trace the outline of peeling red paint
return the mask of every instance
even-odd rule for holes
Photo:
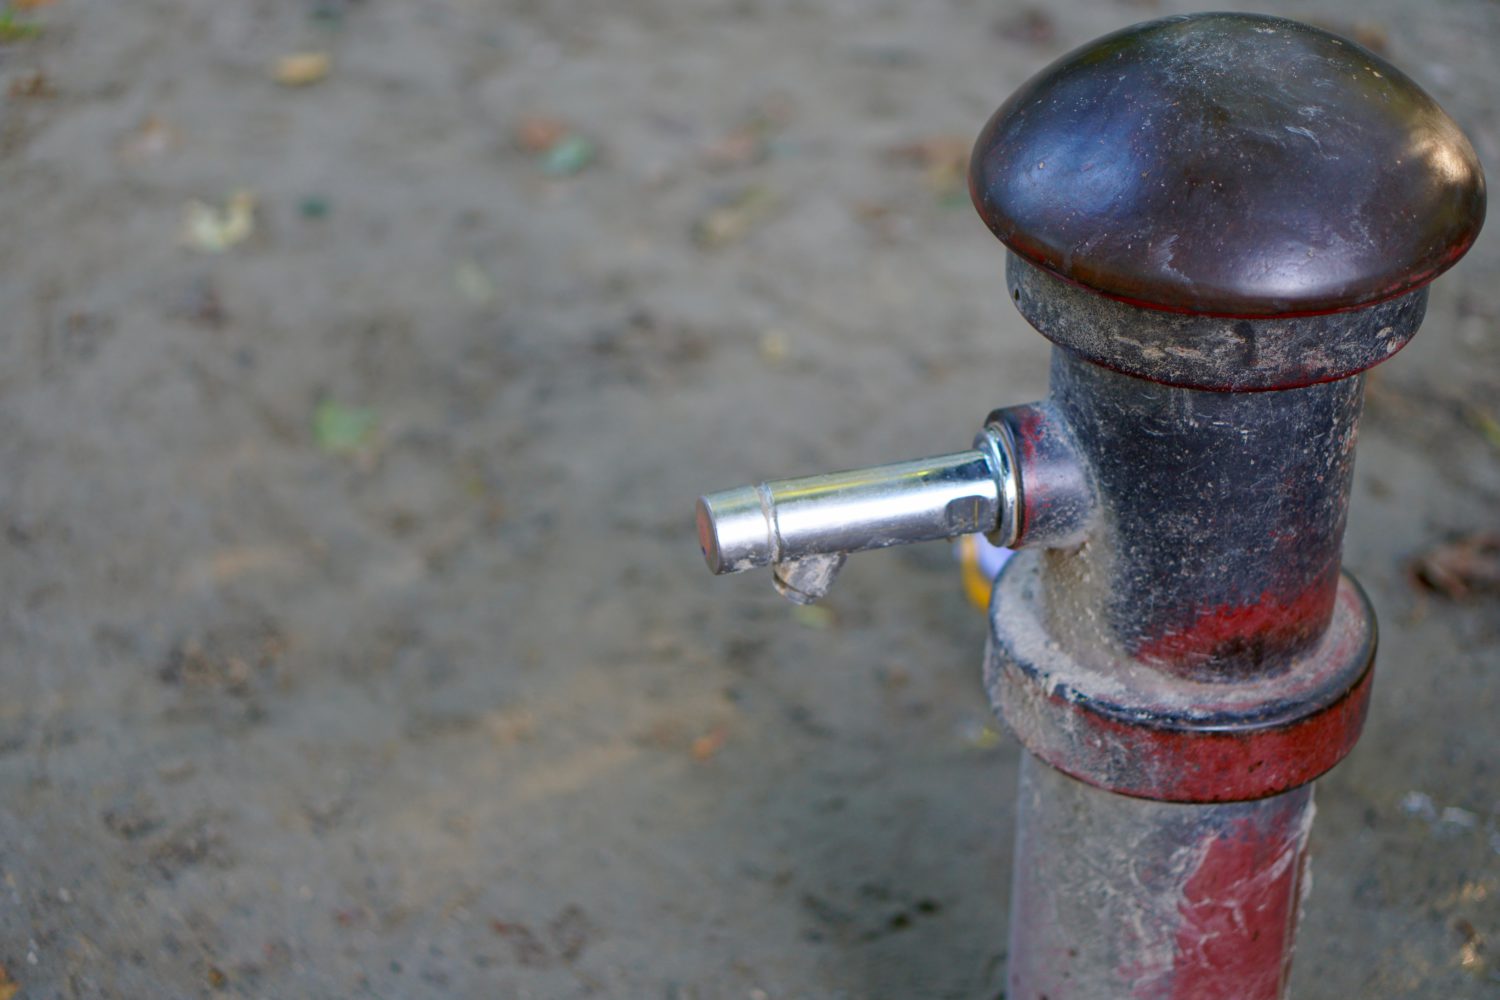
[[[1179,909],[1181,921],[1175,934],[1172,972],[1167,1000],[1279,1000],[1289,967],[1298,908],[1299,885],[1304,857],[1305,831],[1299,828],[1264,830],[1246,819],[1210,843],[1200,863],[1185,884]]]

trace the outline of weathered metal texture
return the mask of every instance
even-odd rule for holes
[[[1314,812],[1311,786],[1253,802],[1213,805],[1185,805],[1122,797],[1087,786],[1027,756],[1022,765],[1014,868],[1007,996],[1011,1000],[1278,1000],[1284,993],[1301,899],[1306,886],[1307,840]]]
[[[1283,672],[1233,683],[1183,679],[1129,658],[1077,657],[1064,650],[1043,616],[1044,553],[1024,550],[1010,560],[997,583],[991,610],[991,636],[985,671],[986,687],[1001,716],[1030,753],[1077,779],[1120,794],[1173,802],[1218,803],[1264,798],[1304,785],[1330,769],[1352,749],[1364,723],[1372,683],[1375,642],[1374,616],[1366,598],[1350,577],[1341,579],[1331,623],[1315,645],[1290,662]]]
[[[1082,460],[1097,485],[1099,510],[1086,545],[1050,550],[1042,587],[1049,629],[1065,651],[1085,661],[1124,656],[1190,679],[1232,680],[1283,672],[1292,659],[1316,643],[1332,616],[1362,395],[1361,376],[1281,392],[1225,393],[1179,388],[1125,376],[1056,349],[1052,367],[1052,406],[1071,429]]]
[[[1115,372],[1060,348],[1054,350],[1050,402],[1018,411],[1047,413],[1051,436],[1066,440],[1090,482],[1091,514],[1083,538],[1030,550],[1010,563],[996,586],[986,673],[995,707],[1030,751],[1068,774],[1119,793],[1180,802],[1229,802],[1276,794],[1310,781],[1336,764],[1354,745],[1365,717],[1375,645],[1374,616],[1353,581],[1341,581],[1340,557],[1362,394],[1362,376],[1281,391],[1223,392],[1178,387]],[[1022,511],[1028,510],[1026,450],[1018,448]],[[1052,309],[1075,323],[1063,303]]]
[[[1200,14],[1165,18],[1121,30],[1064,56],[1028,82],[997,111],[978,139],[971,167],[971,194],[982,218],[1008,247],[1031,262],[1103,295],[1152,308],[1219,316],[1262,317],[1318,314],[1357,308],[1405,294],[1429,282],[1467,252],[1477,235],[1484,216],[1485,183],[1478,159],[1467,138],[1437,103],[1406,75],[1366,49],[1322,30],[1280,18],[1245,14]]]
[[[1231,392],[1288,389],[1349,377],[1390,358],[1410,341],[1424,318],[1428,295],[1426,287],[1359,311],[1290,318],[1239,319],[1167,312],[1139,307],[1098,295],[1060,279],[1012,253],[1007,255],[1007,282],[1012,301],[1030,324],[1055,344],[1087,360],[1125,374],[1180,387]]]

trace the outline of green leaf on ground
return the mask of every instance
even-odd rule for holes
[[[1467,408],[1469,417],[1472,423],[1480,433],[1493,447],[1500,449],[1500,421],[1484,409],[1476,405],[1470,404]]]
[[[829,629],[835,621],[833,612],[827,608],[819,605],[796,605],[791,609],[793,618],[804,627],[821,630]]]
[[[544,172],[550,176],[565,177],[579,173],[593,162],[597,153],[596,145],[584,135],[573,133],[564,137],[549,148],[541,157],[541,165]]]
[[[331,400],[324,400],[318,404],[313,417],[313,434],[319,449],[332,454],[349,454],[357,452],[367,444],[376,427],[378,420],[376,412],[369,408],[347,406]]]
[[[469,260],[461,263],[455,271],[453,280],[456,288],[470,303],[480,306],[491,305],[496,299],[496,290],[494,281],[486,271],[475,261]]]
[[[12,5],[8,5],[0,9],[0,44],[14,42],[32,38],[40,34],[42,30],[40,25],[20,19],[16,8]]]

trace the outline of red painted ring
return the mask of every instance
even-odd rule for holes
[[[1088,665],[1062,651],[1041,624],[1034,552],[1024,552],[1010,561],[997,584],[991,608],[991,637],[986,659],[986,683],[997,712],[1030,752],[1068,775],[1115,793],[1161,801],[1211,803],[1254,800],[1296,788],[1324,774],[1347,755],[1359,737],[1367,713],[1377,639],[1374,614],[1365,594],[1351,576],[1341,575],[1332,622],[1319,643],[1275,677],[1228,683],[1186,681],[1128,659]]]

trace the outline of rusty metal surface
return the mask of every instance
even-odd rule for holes
[[[1328,313],[1384,301],[1423,286],[1458,260],[1475,240],[1484,216],[1485,185],[1478,159],[1466,136],[1435,101],[1404,73],[1361,46],[1309,25],[1262,15],[1207,14],[1164,18],[1117,32],[1065,55],[1031,80],[997,111],[975,145],[970,180],[974,202],[988,226],[1015,252],[1050,271],[1102,294],[1152,308],[1222,316],[1263,317]]]
[[[1013,882],[1010,964],[1007,997],[1013,1000],[1277,1000],[1284,995],[1302,896],[1306,888],[1307,842],[1314,811],[1311,786],[1255,802],[1214,805],[1184,805],[1129,798],[1092,788],[1028,757],[1022,763]]]

